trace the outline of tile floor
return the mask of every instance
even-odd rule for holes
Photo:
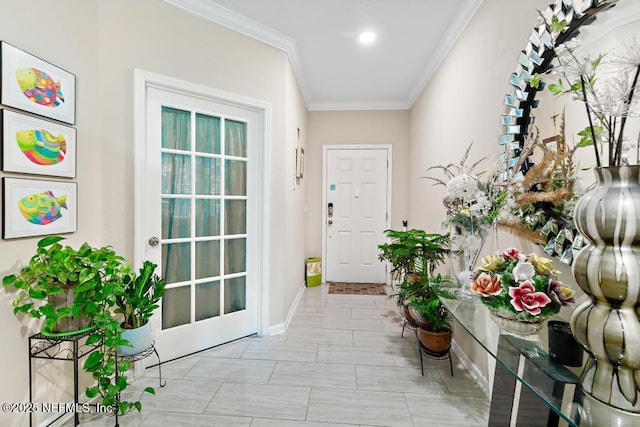
[[[420,363],[414,334],[410,330],[401,339],[401,319],[394,301],[387,300],[385,296],[327,295],[327,285],[306,289],[286,334],[269,337],[250,337],[165,364],[161,369],[168,386],[158,388],[157,369],[151,368],[127,389],[127,399],[136,399],[144,388],[150,385],[156,388],[156,396],[146,395],[142,396],[143,412],[120,417],[120,426],[168,427],[187,426],[306,427],[391,426],[487,426],[489,401],[453,355],[454,377],[450,375],[448,361],[425,359],[425,376],[420,376]],[[82,420],[82,426],[114,426],[114,417],[92,415]]]

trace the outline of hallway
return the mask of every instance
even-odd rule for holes
[[[146,386],[156,387],[156,397],[146,394],[142,397],[143,411],[139,414],[135,412],[121,418],[120,426],[217,426],[275,427],[418,426],[487,426],[489,402],[477,385],[458,363],[454,354],[454,377],[450,376],[448,360],[437,361],[424,358],[426,374],[422,378],[414,333],[408,330],[401,339],[401,319],[394,302],[383,296],[327,295],[328,286],[324,284],[315,288],[306,288],[287,332],[279,336],[247,338],[162,365],[163,378],[167,380],[166,388],[158,388],[157,368],[151,368],[128,388],[126,398],[135,399]],[[86,420],[81,426],[113,426],[113,417],[95,416]]]

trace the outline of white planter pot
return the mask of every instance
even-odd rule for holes
[[[153,338],[151,326],[151,322],[148,322],[139,328],[131,329],[123,329],[122,338],[130,342],[134,347],[122,346],[118,348],[118,354],[122,356],[130,356],[141,352],[150,347],[153,343]]]

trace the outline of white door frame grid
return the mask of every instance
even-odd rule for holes
[[[143,235],[143,224],[142,205],[145,198],[144,178],[142,172],[145,160],[146,130],[146,109],[147,87],[153,87],[228,104],[256,111],[260,117],[257,124],[259,128],[258,133],[261,139],[259,157],[262,159],[251,166],[257,168],[262,179],[257,195],[261,221],[258,225],[258,242],[260,253],[257,269],[258,327],[258,334],[267,336],[269,321],[269,279],[270,253],[269,246],[270,202],[271,198],[266,196],[271,192],[270,149],[270,137],[271,107],[268,103],[182,80],[138,69],[134,69],[134,162],[135,166],[134,217],[134,265],[137,269],[144,261],[144,250],[150,236]]]
[[[363,144],[361,145],[323,145],[322,182],[322,203],[321,207],[322,215],[322,277],[326,279],[327,275],[326,269],[328,264],[324,261],[327,259],[327,189],[328,185],[327,178],[327,154],[329,150],[358,150],[383,149],[387,150],[388,167],[387,180],[387,204],[386,229],[391,228],[392,194],[392,144]]]

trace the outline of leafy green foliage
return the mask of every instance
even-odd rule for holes
[[[158,303],[165,291],[165,281],[158,276],[154,272],[157,265],[149,261],[145,261],[143,265],[140,269],[138,275],[132,274],[126,275],[123,279],[122,288],[124,293],[116,296],[116,303],[118,307],[115,312],[124,314],[124,324],[132,328],[137,328],[143,326],[153,314],[154,310],[158,308]]]
[[[379,260],[392,262],[394,275],[401,277],[402,281],[398,286],[398,292],[389,296],[391,298],[397,297],[399,305],[405,303],[414,307],[429,323],[436,332],[449,329],[449,314],[444,306],[440,302],[440,297],[454,298],[446,289],[446,286],[451,284],[450,277],[439,274],[434,274],[437,266],[441,264],[449,253],[449,234],[429,234],[422,230],[412,229],[405,231],[386,230],[387,237],[391,239],[390,243],[379,246],[380,252]],[[414,277],[413,273],[417,273]]]
[[[45,327],[47,331],[57,332],[57,325],[62,321],[84,316],[90,317],[102,310],[119,284],[121,273],[128,269],[123,258],[117,255],[111,247],[93,248],[86,243],[78,250],[58,243],[65,238],[58,236],[52,236],[39,240],[36,253],[30,260],[29,264],[21,269],[18,275],[8,275],[3,278],[3,287],[14,286],[19,292],[13,302],[14,314],[21,313],[37,319],[44,318]],[[71,303],[65,307],[57,307],[53,298],[66,293],[72,294]]]
[[[590,146],[594,144],[593,136],[595,135],[596,141],[602,140],[601,139],[603,131],[603,126],[594,125],[593,129],[588,126],[579,132],[578,134],[581,138],[577,145],[579,147],[586,147]]]
[[[392,265],[392,274],[399,278],[403,278],[407,274],[413,272],[426,272],[427,276],[433,273],[438,265],[444,261],[445,257],[449,252],[449,234],[427,234],[424,230],[412,229],[406,231],[386,230],[387,237],[392,240],[390,243],[379,245],[379,261],[390,261]]]
[[[85,243],[77,250],[59,243],[65,238],[58,236],[49,236],[40,240],[37,245],[36,253],[19,273],[5,276],[2,280],[3,286],[16,288],[17,295],[13,302],[14,314],[21,314],[38,319],[44,319],[44,326],[47,331],[57,332],[57,326],[63,321],[80,317],[91,317],[93,329],[86,342],[90,345],[100,344],[98,348],[86,357],[83,369],[91,373],[97,384],[86,389],[86,397],[93,398],[101,395],[104,406],[114,406],[122,415],[134,409],[141,410],[140,402],[120,401],[120,394],[128,385],[126,373],[130,368],[130,362],[117,357],[117,347],[131,344],[122,338],[121,321],[114,316],[118,313],[117,300],[125,300],[132,287],[138,289],[128,301],[128,310],[144,321],[151,316],[164,292],[164,281],[152,273],[157,265],[146,261],[140,271],[140,276],[134,275],[124,258],[116,254],[111,247],[94,248]],[[59,306],[54,299],[65,295],[68,305]],[[151,387],[146,392],[155,393]]]
[[[450,314],[446,308],[441,303],[441,298],[455,298],[445,287],[451,284],[451,279],[447,276],[443,276],[439,274],[432,278],[430,283],[422,284],[421,292],[416,294],[408,300],[408,304],[414,308],[426,320],[427,324],[426,328],[434,332],[442,332],[450,330]]]
[[[569,24],[568,23],[565,19],[560,19],[555,14],[552,18],[551,25],[551,31],[556,34],[558,34],[562,32],[567,28]]]

